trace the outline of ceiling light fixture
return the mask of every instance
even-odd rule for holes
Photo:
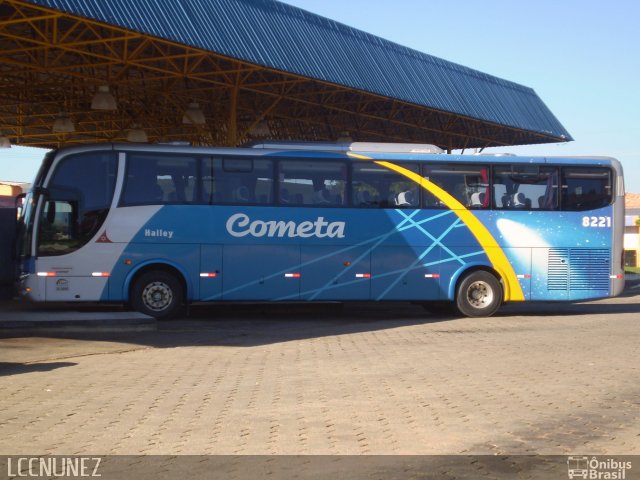
[[[98,90],[93,97],[91,104],[91,108],[94,110],[101,110],[112,111],[117,109],[117,103],[115,97],[111,94],[109,90],[109,86],[104,85],[98,87]]]
[[[6,136],[0,131],[0,149],[4,149],[11,148],[11,143],[8,137]]]
[[[268,123],[266,120],[262,119],[255,124],[248,132],[251,136],[258,137],[269,137],[272,133]]]
[[[353,141],[352,137],[348,131],[344,131],[340,132],[340,135],[336,142],[338,143],[352,143]]]
[[[200,107],[199,103],[193,102],[189,103],[188,107],[183,116],[182,123],[184,124],[205,125],[206,121],[204,114]]]
[[[55,133],[71,133],[75,132],[75,127],[68,114],[62,111],[57,117],[54,122],[52,130]]]
[[[148,137],[144,129],[143,129],[137,124],[133,124],[127,135],[127,141],[134,143],[148,143]]]

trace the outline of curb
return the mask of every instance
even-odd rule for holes
[[[66,311],[9,311],[0,314],[0,335],[9,334],[24,334],[31,335],[35,334],[66,333],[108,333],[145,332],[157,330],[157,322],[154,318],[135,312],[88,312]]]

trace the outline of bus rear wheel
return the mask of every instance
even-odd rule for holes
[[[461,280],[458,286],[456,294],[456,308],[462,314],[469,317],[488,317],[494,314],[501,305],[503,294],[502,287],[498,279],[492,274],[486,271],[479,270],[470,273]]]
[[[182,309],[184,298],[184,293],[182,285],[178,278],[174,275],[168,272],[160,270],[154,270],[143,273],[135,280],[131,292],[131,305],[135,310],[158,319],[164,319],[174,317]]]

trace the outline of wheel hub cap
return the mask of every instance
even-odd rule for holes
[[[494,294],[489,284],[483,281],[476,281],[471,284],[468,289],[468,297],[470,304],[477,308],[485,308],[493,302]]]
[[[154,311],[161,311],[167,308],[173,302],[173,293],[170,287],[165,282],[154,282],[147,285],[143,291],[142,298],[146,307]]]

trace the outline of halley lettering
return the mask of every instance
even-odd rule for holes
[[[304,221],[297,225],[294,221],[277,221],[273,220],[269,221],[257,220],[251,221],[250,217],[242,212],[231,216],[226,223],[226,228],[229,234],[238,238],[249,235],[255,237],[285,237],[293,238],[297,237],[304,238],[314,237],[321,238],[344,238],[345,222],[328,222],[323,217],[319,217],[314,221]]]
[[[145,229],[144,232],[144,236],[147,237],[161,237],[170,239],[173,237],[174,231],[161,229]]]

